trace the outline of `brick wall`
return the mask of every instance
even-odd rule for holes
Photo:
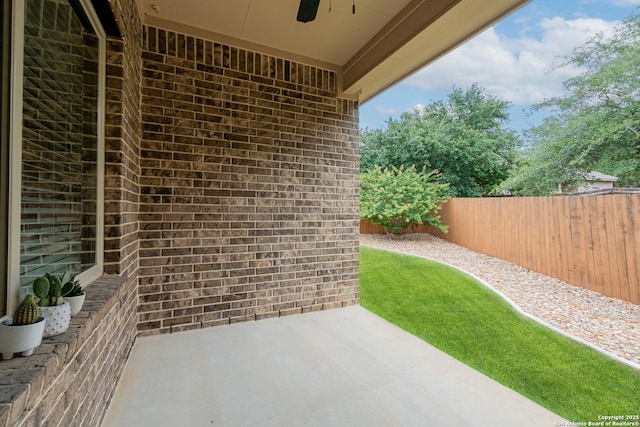
[[[139,245],[138,240],[139,225],[138,220],[139,202],[141,115],[140,116],[141,54],[142,26],[137,11],[135,0],[121,0],[111,4],[119,14],[118,19],[120,29],[123,35],[122,39],[109,38],[107,44],[107,72],[105,124],[105,239],[104,268],[106,273],[124,275],[137,282],[138,256]]]
[[[72,427],[99,426],[119,379],[136,336],[138,294],[137,290],[138,246],[137,241],[140,126],[140,90],[141,26],[135,0],[121,0],[111,2],[118,14],[119,25],[125,36],[123,40],[109,39],[107,46],[106,159],[105,182],[105,272],[119,275],[105,276],[87,288],[87,298],[82,312],[73,318],[69,330],[63,334],[45,339],[29,358],[17,357],[0,363],[0,426],[7,427],[35,426],[57,426]],[[67,2],[58,2],[58,7],[67,7]]]
[[[350,305],[358,302],[358,103],[336,95],[336,75],[332,72],[148,26],[144,31],[142,95],[143,128],[141,156],[139,330],[142,335],[162,333]]]

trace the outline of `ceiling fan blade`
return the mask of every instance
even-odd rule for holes
[[[308,22],[313,21],[316,17],[320,1],[321,0],[301,0],[297,16],[297,21],[305,23]]]

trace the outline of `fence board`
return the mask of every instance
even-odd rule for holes
[[[597,292],[604,293],[604,282],[603,269],[605,266],[603,259],[603,253],[601,249],[600,232],[599,226],[601,214],[600,211],[600,203],[601,197],[592,197],[594,198],[589,198],[591,215],[590,216],[590,227],[589,232],[591,239],[591,259],[589,260],[593,265],[592,289]]]
[[[558,198],[555,204],[556,205],[555,216],[552,211],[551,216],[555,217],[558,223],[558,228],[557,232],[558,240],[558,255],[561,261],[559,275],[556,277],[567,282],[569,281],[569,263],[567,249],[568,243],[564,234],[565,228],[563,219],[564,205],[562,198]]]
[[[607,223],[606,216],[606,197],[597,197],[598,207],[598,229],[600,244],[598,251],[600,254],[602,262],[602,292],[607,295],[611,295],[611,284],[609,279],[611,275],[610,270],[610,254],[607,245],[607,231],[606,227]]]
[[[618,254],[616,254],[616,232],[614,220],[614,215],[612,199],[610,198],[605,198],[605,204],[604,202],[605,211],[606,233],[607,244],[606,248],[608,251],[609,259],[609,263],[608,267],[610,280],[605,285],[605,291],[609,288],[608,292],[604,294],[619,295],[619,283],[620,279],[618,273],[617,262]]]
[[[572,209],[569,198],[562,198],[562,213],[564,222],[563,226],[565,246],[565,253],[567,260],[567,281],[570,283],[576,283],[575,264],[573,254],[573,249],[574,251],[571,217],[570,213]]]
[[[616,194],[618,195],[572,196],[545,198],[511,198],[451,199],[445,204],[440,212],[443,223],[449,226],[449,233],[444,234],[431,227],[419,227],[418,232],[428,232],[470,249],[503,259],[561,280],[617,298],[640,304],[640,194]],[[362,221],[360,228],[362,234],[375,234],[384,232],[384,228]]]
[[[575,258],[577,276],[576,280],[585,285],[588,289],[593,290],[593,285],[589,280],[591,268],[587,258],[588,252],[588,246],[590,243],[590,236],[586,233],[589,217],[589,213],[586,208],[584,201],[585,197],[575,197],[571,198],[574,202],[572,213],[572,220],[575,225],[575,232],[572,237],[574,241],[576,257]]]
[[[556,215],[551,215],[551,220],[546,223],[550,225],[548,231],[549,243],[548,254],[551,262],[550,269],[550,275],[553,277],[559,277],[560,273],[562,270],[562,257],[559,248],[559,223]],[[548,208],[544,211],[552,213],[557,211],[557,199],[549,198],[548,201]]]
[[[633,255],[630,259],[635,266],[635,274],[636,280],[630,283],[630,301],[640,301],[640,198],[632,198],[630,201],[630,213],[629,217],[634,224],[628,228],[633,231],[634,245]],[[634,267],[630,267],[631,270]]]
[[[616,221],[619,225],[619,229],[617,231],[620,237],[617,240],[618,265],[619,273],[621,278],[620,285],[620,291],[623,299],[628,300],[630,297],[630,286],[631,276],[629,267],[629,263],[627,255],[627,246],[633,247],[633,236],[629,232],[629,227],[630,219],[627,214],[627,209],[625,209],[625,200],[619,197],[613,197],[614,206],[614,210],[616,217]]]

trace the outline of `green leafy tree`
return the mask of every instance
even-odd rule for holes
[[[519,140],[514,132],[504,127],[509,118],[508,111],[509,103],[486,94],[477,84],[465,90],[454,87],[446,101],[436,101],[421,109],[404,113],[399,120],[388,120],[386,129],[366,130],[361,133],[361,171],[367,171],[379,166],[383,168],[415,165],[417,169],[435,170],[442,175],[442,181],[449,183],[452,196],[471,197],[490,195],[507,176],[513,165]]]
[[[399,168],[393,167],[383,169],[378,166],[371,170],[361,174],[360,217],[374,224],[382,225],[386,231],[396,233],[419,224],[427,224],[446,232],[446,227],[441,223],[440,218],[437,214],[440,208],[440,204],[446,201],[448,197],[448,184],[439,183],[440,176],[433,172],[427,173],[424,169],[421,173],[413,166],[407,168],[403,166]]]
[[[572,65],[584,69],[582,73],[564,82],[565,91],[563,96],[549,99],[537,105],[537,109],[548,109],[552,112],[541,125],[528,132],[527,138],[530,149],[526,151],[509,179],[502,186],[522,195],[547,195],[553,193],[561,185],[566,188],[578,186],[586,173],[595,170],[620,177],[619,186],[640,186],[640,16],[637,11],[616,28],[612,36],[606,37],[599,33],[567,56],[561,66]]]

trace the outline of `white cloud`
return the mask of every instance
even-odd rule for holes
[[[406,112],[411,112],[424,113],[425,109],[426,111],[426,106],[422,104],[418,103],[405,111]]]
[[[375,109],[376,113],[377,113],[384,116],[390,116],[395,114],[396,113],[396,109],[382,105],[378,104],[376,106],[375,104]]]
[[[612,0],[611,3],[616,6],[621,7],[640,5],[640,0]]]
[[[543,20],[536,24],[535,30],[536,36],[526,35],[516,38],[511,38],[497,33],[494,28],[488,29],[467,43],[411,77],[404,83],[432,91],[449,93],[453,85],[464,88],[476,83],[485,88],[488,93],[511,102],[515,105],[528,105],[560,93],[562,89],[562,82],[580,71],[573,68],[552,69],[552,65],[562,56],[568,54],[575,47],[581,45],[594,34],[610,32],[616,23],[592,18],[566,19],[557,17]],[[615,0],[619,1],[633,1],[640,2],[640,0]]]

